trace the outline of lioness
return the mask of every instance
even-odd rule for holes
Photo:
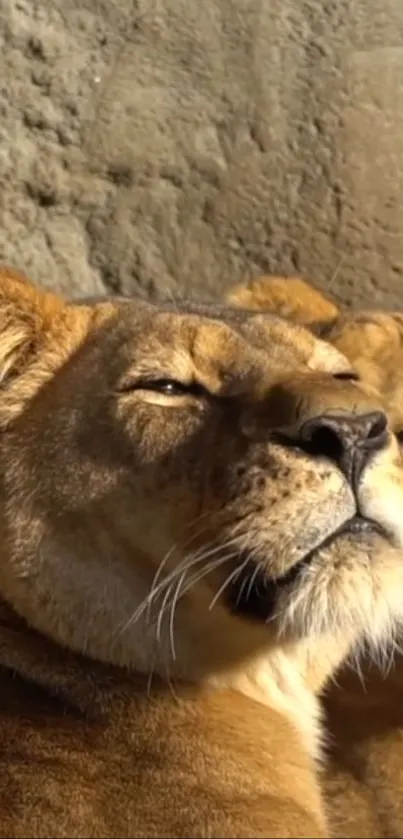
[[[380,644],[403,617],[402,511],[402,466],[398,445],[375,393],[359,383],[344,356],[308,331],[279,318],[229,309],[187,305],[159,307],[137,301],[74,306],[5,272],[0,278],[0,592],[4,602],[0,638],[1,686],[0,701],[0,804],[3,834],[9,836],[195,836],[324,836],[328,832],[315,768],[322,734],[316,694],[350,650],[366,638]]]
[[[369,657],[358,663],[358,671],[350,666],[337,676],[337,682],[326,694],[326,711],[331,733],[329,741],[330,753],[325,779],[333,835],[343,837],[403,837],[403,662],[401,633],[396,642],[384,651],[381,667]],[[291,279],[263,277],[246,286],[234,289],[230,297],[234,304],[274,313],[282,312],[296,322],[308,325],[330,341],[345,354],[363,379],[379,391],[397,434],[403,446],[403,314],[398,312],[342,312],[313,287],[298,278]]]

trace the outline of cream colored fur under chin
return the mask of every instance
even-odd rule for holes
[[[318,761],[321,757],[321,750],[323,738],[321,705],[317,697],[304,678],[309,657],[309,652],[305,644],[301,642],[298,650],[294,647],[288,652],[282,650],[260,656],[242,670],[211,679],[212,684],[221,687],[229,687],[262,704],[277,711],[288,718],[300,736],[304,747],[308,753]]]

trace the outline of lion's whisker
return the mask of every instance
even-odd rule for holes
[[[190,537],[182,544],[179,542],[174,543],[164,556],[156,571],[151,587],[151,592],[155,586],[163,569],[174,552],[180,545],[182,551],[189,546],[193,539],[200,535],[204,532],[205,528],[204,527],[192,533]],[[193,519],[185,528],[185,532],[192,527],[193,527],[209,515],[214,516],[209,511],[205,511]]]
[[[257,563],[249,581],[248,589],[247,594],[247,599],[249,599],[251,595],[252,590],[260,569],[258,564]]]
[[[177,596],[176,601],[176,606],[179,599],[180,599],[193,587],[212,572],[231,559],[238,554],[235,553],[231,553],[218,559],[212,560],[200,571],[193,575]],[[183,582],[188,569],[186,569],[180,580],[181,584]],[[167,603],[164,608],[169,608],[171,604]]]
[[[156,635],[157,643],[160,644],[161,642],[161,633],[162,621],[164,614],[165,608],[174,583],[172,583],[167,589],[158,615],[157,624]]]
[[[192,577],[181,593],[181,597],[188,591],[198,582],[199,582],[210,573],[215,570],[226,562],[232,559],[239,554],[236,552],[232,552],[221,558],[221,559],[212,561],[207,568]]]
[[[169,634],[171,647],[172,658],[175,662],[176,658],[174,639],[174,623],[175,609],[179,596],[180,589],[182,584],[186,578],[187,570],[185,569],[182,574],[179,578],[170,606]]]
[[[209,611],[211,611],[218,600],[227,587],[244,569],[247,565],[249,561],[249,557],[247,557],[241,565],[233,570],[227,577],[214,596],[209,606]]]
[[[174,643],[174,624],[175,610],[179,601],[195,584],[199,582],[214,570],[238,554],[234,552],[226,555],[220,559],[210,561],[206,567],[192,577],[181,591],[181,587],[186,577],[188,569],[185,569],[180,578],[176,587],[173,598],[170,602],[164,602],[159,614],[159,619],[162,620],[163,612],[170,608],[170,628],[169,630],[172,656],[175,661],[176,657]],[[171,585],[169,592],[173,589]]]
[[[180,593],[180,586],[189,570],[195,563],[190,565],[184,569],[179,579],[179,583],[172,599],[178,602],[179,596],[183,596],[191,588],[198,582],[209,574],[213,570],[230,559],[232,555],[228,554],[223,557],[211,560],[198,574],[194,575],[185,588]],[[157,625],[157,639],[160,644],[161,638],[161,631],[162,621],[165,611],[172,605],[172,601],[169,601],[169,597],[175,584],[175,578],[169,586],[165,595],[158,614]]]
[[[157,596],[181,571],[185,565],[189,562],[189,567],[203,560],[203,557],[196,554],[193,556],[186,556],[179,565],[174,568],[156,587],[152,587],[146,596],[123,626],[119,628],[118,633],[122,634],[130,628],[141,616],[147,607],[151,606],[153,601]]]
[[[207,551],[201,552],[186,557],[177,566],[152,589],[149,592],[125,624],[119,631],[120,635],[126,631],[140,618],[144,611],[155,599],[161,591],[175,579],[185,569],[190,570],[194,565],[203,563],[210,557],[219,552],[225,551],[234,544],[237,544],[237,538],[232,538],[222,545],[215,546]]]

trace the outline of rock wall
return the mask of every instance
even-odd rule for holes
[[[33,278],[71,293],[113,290],[163,296],[191,294],[207,298],[221,295],[232,283],[263,273],[302,273],[348,304],[403,305],[403,0],[235,0],[2,0],[0,9],[0,260],[27,271]]]

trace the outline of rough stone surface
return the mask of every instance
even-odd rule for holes
[[[226,0],[0,0],[0,260],[23,269],[38,280],[68,292],[114,290],[163,296],[189,294],[207,298],[218,296],[233,283],[263,273],[301,273],[349,304],[403,304],[403,0]]]

